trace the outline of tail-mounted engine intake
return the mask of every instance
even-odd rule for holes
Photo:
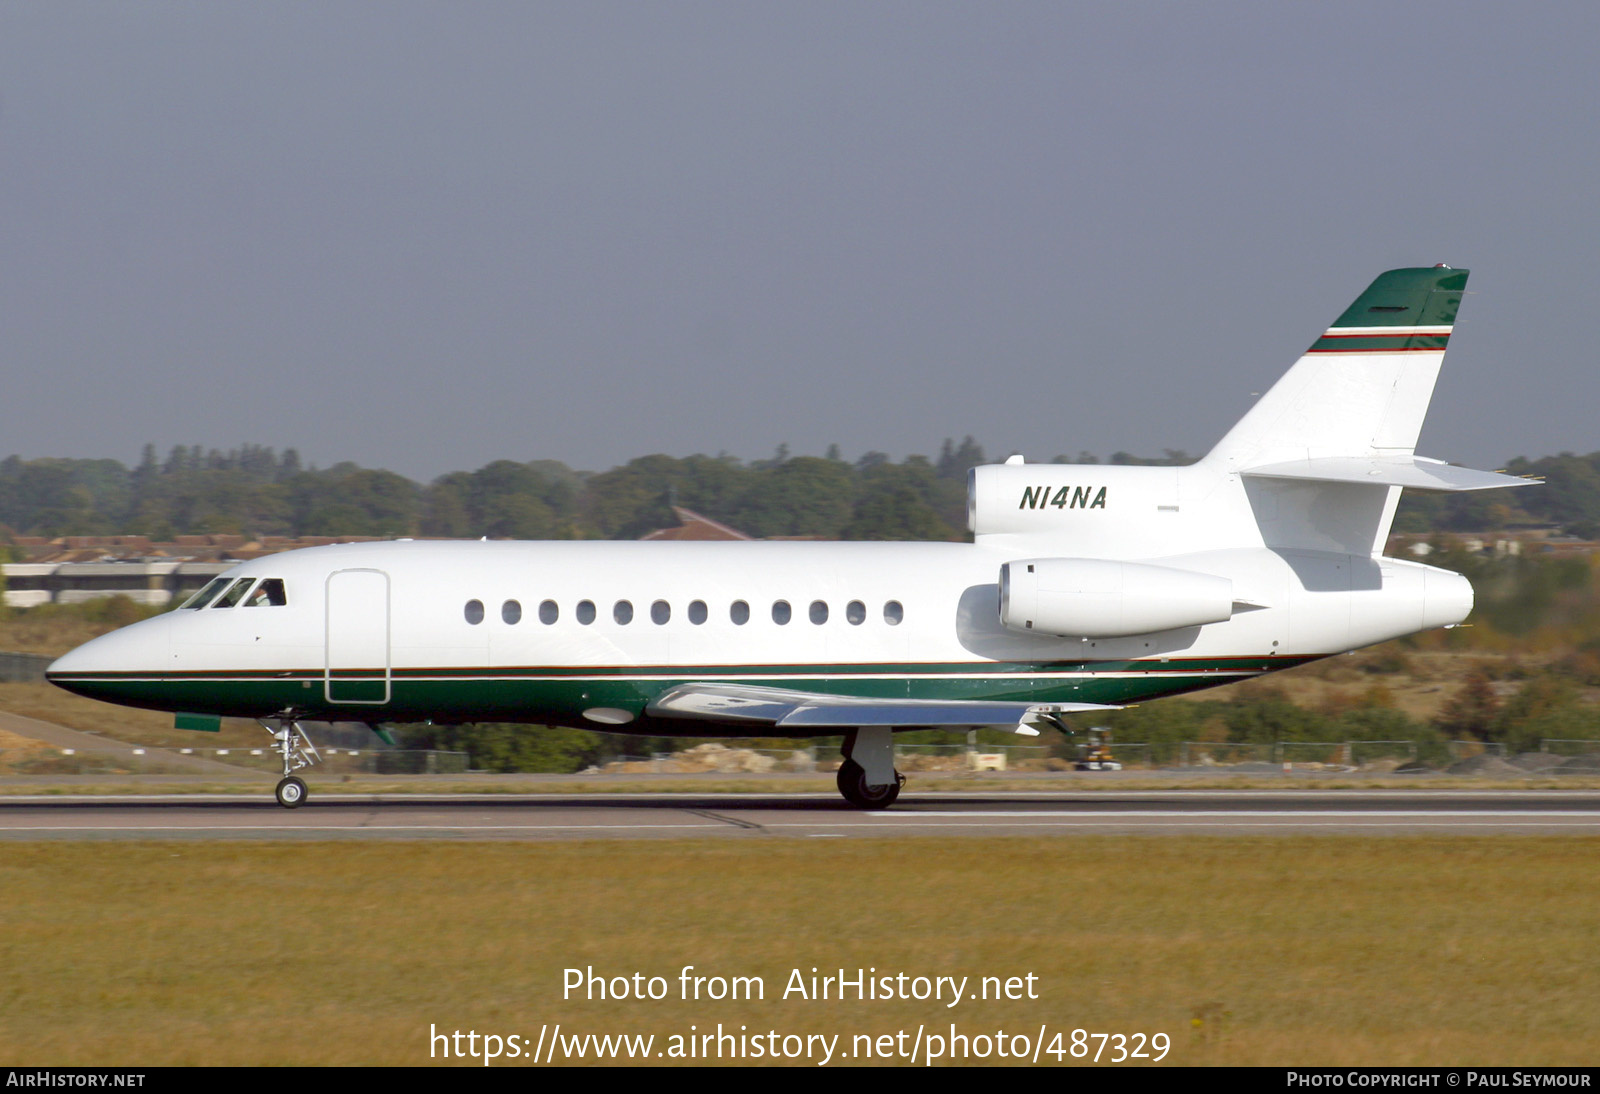
[[[1100,559],[1046,558],[1008,562],[1000,568],[1000,619],[1006,627],[1020,631],[1072,637],[1120,637],[1226,621],[1233,615],[1233,584],[1229,579],[1162,566]]]

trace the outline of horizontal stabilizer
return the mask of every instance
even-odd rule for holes
[[[1097,704],[884,699],[820,694],[779,688],[716,683],[679,684],[648,705],[647,713],[654,716],[801,729],[814,729],[819,732],[864,727],[992,726],[1019,727],[1043,714],[1119,708]]]
[[[1434,491],[1460,492],[1537,484],[1537,480],[1497,473],[1470,469],[1423,457],[1398,455],[1320,457],[1276,463],[1242,469],[1240,473],[1254,477],[1393,486]]]

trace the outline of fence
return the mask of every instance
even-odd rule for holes
[[[460,774],[468,771],[469,753],[431,750],[321,748],[321,760],[310,770],[330,774]],[[180,756],[193,756],[270,773],[281,773],[282,759],[272,748],[249,748],[213,749],[185,748],[171,751]]]
[[[1147,769],[1155,767],[1157,762],[1156,755],[1157,751],[1155,746],[1145,743],[1129,743],[1113,742],[1110,748],[1114,760],[1122,765],[1124,769],[1134,768]]]
[[[43,682],[45,678],[45,669],[55,659],[49,656],[10,652],[0,652],[0,682]]]
[[[1263,771],[1269,767],[1279,771],[1296,767],[1353,770],[1385,760],[1417,761],[1419,754],[1418,742],[1403,740],[1349,740],[1345,741],[1281,741],[1273,743],[1181,742],[1167,748],[1173,751],[1171,766],[1209,768],[1230,767],[1246,772]],[[1125,746],[1116,746],[1115,751],[1121,752]]]
[[[1455,761],[1474,758],[1482,756],[1505,757],[1506,749],[1504,743],[1469,740],[1454,740],[1446,742],[1450,758]]]
[[[1182,767],[1237,767],[1243,765],[1263,768],[1274,765],[1275,745],[1270,743],[1263,744],[1224,742],[1186,742],[1180,742],[1177,764]]]
[[[206,765],[171,754],[163,750],[138,748],[85,750],[45,747],[0,750],[0,775],[139,775],[231,773],[221,765]],[[231,774],[243,774],[237,768]]]
[[[1395,740],[1353,740],[1337,742],[1280,741],[1275,745],[1274,762],[1279,764],[1354,769],[1363,764],[1369,764],[1388,759],[1417,760],[1419,747],[1415,741]]]
[[[904,744],[895,742],[895,766],[901,771],[907,773],[917,772],[1000,771],[1038,769],[1050,757],[1051,749],[1046,745],[1028,745]]]
[[[1541,738],[1539,752],[1565,756],[1584,756],[1600,753],[1600,740],[1588,739],[1565,739]]]
[[[676,753],[660,752],[647,756],[621,756],[604,764],[597,770],[604,774],[767,774],[810,773],[818,770],[815,748],[783,749],[732,747],[716,742],[710,742]]]
[[[1311,770],[1355,771],[1382,760],[1426,760],[1429,766],[1475,757],[1505,757],[1502,744],[1458,740],[1421,749],[1415,741],[1354,740],[1327,742],[1279,742],[1272,744],[1218,742],[1114,743],[1111,752],[1124,769],[1211,771],[1256,775]],[[0,776],[45,775],[185,775],[224,778],[252,775],[275,778],[281,771],[281,758],[270,748],[58,748],[42,744],[35,747],[0,749]],[[762,749],[701,746],[686,752],[622,758],[603,766],[603,773],[686,773],[729,774],[832,773],[840,759],[832,749]],[[982,745],[973,753],[964,745],[896,745],[896,767],[905,772],[1062,771],[1073,761],[1051,758],[1049,747],[1034,745]],[[325,748],[310,775],[449,775],[470,773],[468,753],[431,750]],[[1600,772],[1600,740],[1544,738],[1537,753],[1509,761],[1531,775],[1592,775]]]
[[[1364,740],[1346,742],[1349,753],[1349,763],[1356,766],[1373,763],[1381,760],[1402,758],[1413,762],[1419,759],[1419,744],[1413,740],[1405,741]]]
[[[1326,742],[1282,741],[1275,744],[1273,762],[1279,765],[1351,768],[1350,754],[1352,750],[1346,742]]]
[[[226,777],[249,773],[281,775],[281,758],[268,748],[191,748],[169,749],[135,747],[83,749],[46,747],[18,749],[0,749],[0,775],[193,775]],[[468,753],[431,750],[346,749],[321,749],[322,760],[310,770],[317,774],[457,774],[467,772]]]

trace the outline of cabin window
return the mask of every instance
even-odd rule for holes
[[[736,625],[744,625],[749,621],[750,611],[748,603],[742,600],[735,600],[730,607],[730,619]]]
[[[244,606],[248,607],[259,606],[286,606],[285,588],[282,579],[264,579],[250,594],[244,601]]]
[[[890,625],[898,625],[903,621],[904,611],[901,603],[891,599],[884,605],[884,621]]]
[[[501,614],[503,621],[509,625],[514,625],[520,622],[522,615],[522,609],[519,601],[512,599],[503,602]]]
[[[181,605],[179,609],[199,609],[203,607],[223,588],[228,585],[231,579],[223,577],[218,577],[213,579]]]
[[[633,606],[629,600],[619,600],[614,604],[613,615],[614,621],[619,625],[626,625],[630,623],[633,617]]]
[[[866,611],[864,603],[858,600],[852,600],[847,604],[846,615],[847,621],[852,625],[859,625],[863,623],[866,617]]]
[[[558,621],[559,615],[559,610],[555,601],[546,599],[539,606],[539,620],[546,625],[551,625]]]
[[[784,600],[777,600],[772,607],[772,620],[779,625],[785,625],[790,622],[792,611],[790,604]]]
[[[811,602],[809,609],[809,618],[812,623],[818,625],[826,623],[829,617],[829,608],[826,602],[819,600]]]
[[[466,602],[464,609],[464,616],[467,622],[472,625],[480,624],[484,618],[484,606],[480,600],[473,599]]]
[[[254,578],[243,578],[236,581],[211,607],[216,608],[232,608],[244,597],[245,593],[254,582]]]
[[[595,621],[597,613],[595,604],[588,600],[582,600],[576,607],[576,617],[578,622],[583,625],[590,625]]]
[[[691,602],[688,608],[688,617],[690,622],[695,625],[702,625],[707,621],[708,611],[706,603],[700,600],[696,600]]]
[[[657,600],[651,606],[651,620],[658,625],[664,625],[671,619],[671,609],[669,603],[663,600]]]

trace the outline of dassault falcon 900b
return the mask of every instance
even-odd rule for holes
[[[221,716],[257,718],[273,735],[284,766],[276,797],[286,807],[304,801],[306,786],[294,773],[318,758],[300,722],[500,721],[672,736],[844,736],[838,788],[852,805],[882,809],[896,800],[904,780],[894,768],[892,733],[913,728],[1003,726],[1028,735],[1073,713],[1223,684],[1467,618],[1474,595],[1457,573],[1381,556],[1402,489],[1465,491],[1526,484],[1527,480],[1450,465],[1413,454],[1468,275],[1441,265],[1382,273],[1202,460],[1185,467],[1026,464],[1018,457],[970,472],[968,543],[622,542],[384,542],[317,547],[251,560],[220,576],[176,610],[99,637],[54,662],[47,674],[59,686],[100,700],[178,712],[178,725],[215,729]]]

